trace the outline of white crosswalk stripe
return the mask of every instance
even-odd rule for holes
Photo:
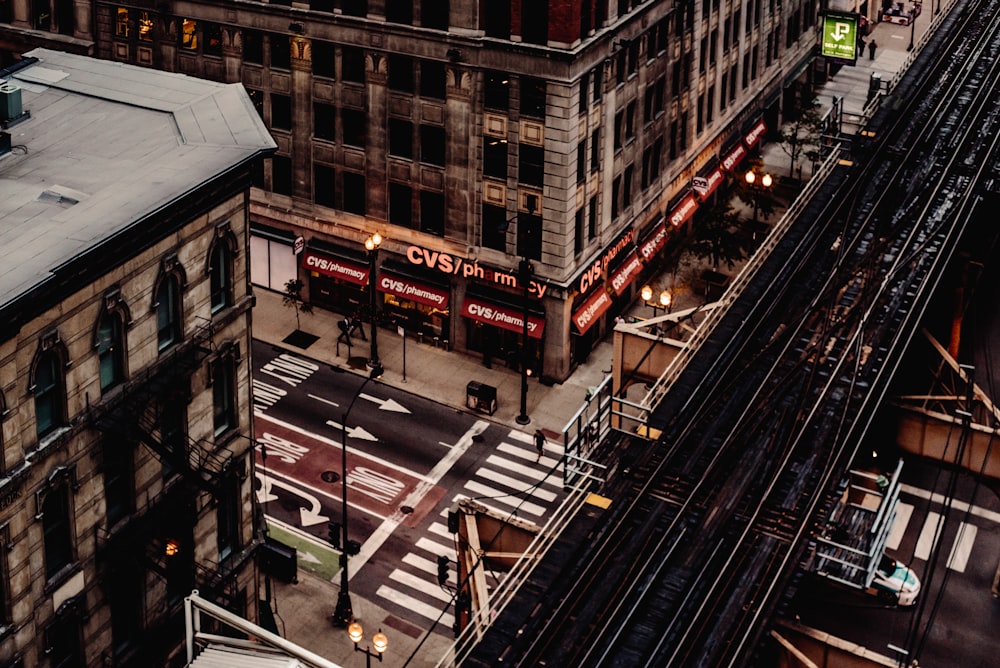
[[[979,530],[977,526],[969,522],[961,521],[954,536],[946,564],[951,571],[964,572],[968,566]],[[940,525],[942,518],[941,513],[928,511],[920,526],[911,552],[913,560],[928,561],[941,538],[940,531],[945,530],[950,535],[947,525]],[[908,531],[917,531],[916,526],[911,526],[916,508],[913,504],[898,501],[894,522],[886,541],[886,549],[892,552],[897,552],[905,546],[904,539]],[[972,515],[979,518],[994,519],[987,511],[973,507]],[[908,555],[904,553],[893,555],[905,559]],[[958,511],[963,512],[970,508],[967,504]]]
[[[968,562],[972,547],[978,531],[976,526],[963,522],[960,527],[955,539],[952,551],[947,562],[948,568],[958,572],[964,572]]]
[[[940,513],[929,512],[919,535],[914,553],[914,558],[926,561],[929,557],[936,541],[936,535],[939,529],[938,528],[940,517]]]
[[[513,430],[482,462],[451,501],[471,498],[499,517],[516,516],[540,526],[542,518],[558,504],[562,495],[562,477],[557,465],[562,452],[561,443],[548,441],[539,462],[532,435]],[[451,630],[454,622],[454,602],[452,598],[457,582],[455,538],[447,529],[448,507],[441,509],[439,520],[431,522],[426,533],[418,538],[412,550],[403,556],[401,564],[389,574],[389,581],[378,588],[376,596],[403,609],[397,613],[416,622],[415,616],[423,620],[417,623],[426,626],[446,611],[437,628],[443,632]],[[438,570],[437,559],[440,554],[449,558],[449,578],[444,586],[438,584]]]
[[[898,549],[904,535],[914,508],[913,505],[901,502],[898,502],[894,522],[889,535],[887,538],[886,547],[891,550],[896,550]]]

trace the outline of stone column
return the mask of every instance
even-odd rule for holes
[[[291,40],[291,68],[290,91],[292,111],[292,177],[292,191],[294,196],[312,201],[311,156],[311,143],[313,118],[312,105],[311,41],[301,35],[292,35]]]

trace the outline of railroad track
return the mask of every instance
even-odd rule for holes
[[[541,602],[525,625],[506,641],[505,665],[630,666],[740,666],[754,663],[767,627],[796,574],[812,528],[822,522],[855,451],[950,258],[1000,164],[1000,0],[959,8],[940,31],[939,57],[926,59],[873,119],[874,139],[860,150],[874,157],[864,165],[840,168],[828,191],[797,224],[718,326],[719,337],[695,356],[653,415],[664,433],[626,477],[604,492],[615,500],[604,522],[568,567],[574,583],[560,588],[559,599]],[[487,665],[499,646],[495,637],[481,659],[474,652],[468,665]]]

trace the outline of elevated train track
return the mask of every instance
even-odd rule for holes
[[[760,661],[766,631],[805,558],[811,533],[830,509],[846,470],[947,265],[985,199],[994,206],[1000,201],[991,191],[1000,166],[1000,0],[958,5],[934,38],[940,42],[913,66],[868,126],[874,137],[854,150],[855,164],[836,167],[806,213],[795,221],[654,410],[649,424],[663,432],[626,474],[614,477],[602,492],[614,502],[570,557],[549,568],[549,593],[538,600],[513,601],[461,664],[539,666],[745,666]]]

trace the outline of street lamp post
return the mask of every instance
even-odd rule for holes
[[[518,424],[525,425],[530,422],[530,418],[527,414],[526,406],[528,386],[528,363],[529,315],[529,293],[530,281],[533,274],[533,266],[527,258],[521,258],[519,265],[518,279],[521,283],[523,291],[523,310],[522,317],[523,321],[521,355],[521,368],[520,413],[515,419]]]
[[[373,368],[380,364],[377,343],[377,302],[376,298],[377,286],[377,256],[379,247],[382,241],[381,235],[377,231],[366,239],[365,246],[369,256],[370,262],[369,284],[371,319],[371,342],[369,366]]]
[[[376,363],[371,369],[369,375],[362,383],[356,391],[342,417],[341,427],[342,435],[342,460],[341,479],[342,483],[341,550],[340,560],[341,572],[341,581],[336,606],[333,615],[333,623],[339,626],[348,626],[353,620],[353,610],[349,590],[348,563],[348,553],[353,552],[348,537],[348,486],[347,463],[347,422],[351,411],[356,401],[369,381],[378,379],[383,373],[382,366]]]
[[[910,41],[906,51],[912,51],[914,48],[915,24],[916,22],[916,6],[915,3],[912,11],[913,15],[910,22],[911,26]]]
[[[652,302],[653,288],[649,285],[645,285],[641,290],[641,296],[644,302],[653,309],[653,314],[655,318],[658,309],[663,309],[666,313],[670,312],[672,305],[672,293],[666,289],[662,290],[659,295],[659,304]]]
[[[363,637],[363,628],[360,623],[354,622],[348,628],[348,633],[350,638],[354,644],[355,651],[360,651],[365,653],[366,657],[366,667],[371,668],[371,656],[375,656],[380,663],[382,660],[382,654],[386,651],[388,642],[387,636],[383,633],[381,629],[372,637],[372,647],[361,648],[359,644]]]
[[[749,187],[752,194],[753,204],[753,221],[755,228],[758,221],[759,199],[759,194],[771,187],[773,180],[770,174],[766,173],[761,176],[759,185],[757,182],[757,176],[755,172],[751,170],[746,172],[745,179]]]

